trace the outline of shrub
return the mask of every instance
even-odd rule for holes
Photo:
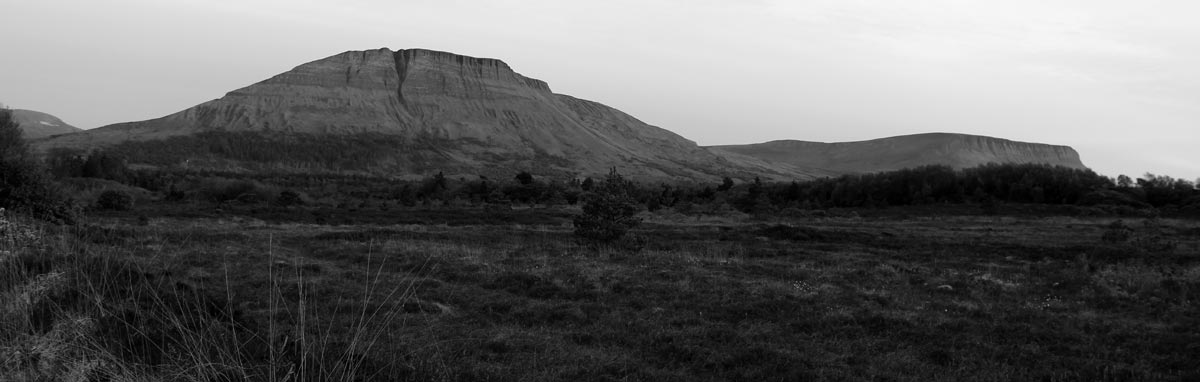
[[[273,188],[253,180],[229,179],[217,177],[198,179],[190,187],[192,193],[201,199],[219,203],[241,199],[257,198],[254,200],[269,200],[277,193]]]
[[[65,197],[57,188],[53,187],[46,173],[29,151],[18,124],[13,118],[10,110],[0,108],[0,207],[18,212],[22,212],[44,220],[59,223],[73,223],[77,215],[77,211],[72,202]]]
[[[1182,208],[1181,206],[1181,211],[1191,214],[1200,214],[1200,196],[1196,196],[1190,198],[1184,202]]]
[[[299,193],[295,191],[289,190],[285,190],[280,192],[276,199],[276,205],[283,207],[287,207],[299,205],[303,205],[304,203],[303,199]]]
[[[981,213],[985,215],[992,216],[999,215],[999,209],[1000,205],[999,201],[995,198],[990,196],[986,196],[980,203]]]
[[[255,193],[243,193],[235,198],[234,200],[239,203],[246,204],[257,204],[263,201],[262,200],[261,196]]]
[[[1123,192],[1111,190],[1097,190],[1085,194],[1080,200],[1078,204],[1086,206],[1108,205],[1115,206],[1125,206],[1135,208],[1151,208],[1149,204],[1138,200],[1131,195]]]
[[[1107,226],[1101,238],[1102,241],[1108,243],[1123,243],[1127,242],[1132,238],[1133,234],[1132,228],[1128,226],[1121,220],[1117,220]]]
[[[586,240],[598,243],[605,243],[617,240],[640,222],[635,216],[638,211],[636,201],[630,196],[629,191],[632,185],[621,177],[614,168],[603,182],[593,187],[593,191],[584,195],[585,202],[582,213],[574,217],[573,222],[576,235]]]
[[[5,250],[9,250],[21,248],[33,245],[41,241],[41,235],[35,228],[16,219],[10,219],[5,210],[6,209],[0,208],[0,249]]]
[[[127,192],[116,190],[106,190],[100,194],[95,204],[96,208],[101,210],[124,211],[132,209],[134,202],[134,197]]]
[[[822,239],[824,236],[821,232],[815,229],[807,227],[794,227],[787,225],[778,224],[758,230],[758,234],[765,237],[778,240],[807,241]]]

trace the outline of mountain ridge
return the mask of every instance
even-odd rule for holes
[[[84,132],[40,141],[34,144],[42,153],[56,148],[90,148],[112,146],[127,142],[152,141],[211,132],[244,132],[322,135],[385,134],[410,140],[433,139],[448,143],[435,148],[411,147],[395,156],[440,157],[471,173],[494,172],[492,167],[510,167],[541,158],[559,159],[536,164],[550,174],[601,175],[613,166],[634,177],[712,179],[724,176],[775,171],[768,168],[742,168],[672,132],[645,123],[628,114],[599,103],[552,92],[546,82],[521,75],[498,59],[476,58],[425,49],[348,51],[304,64],[260,82],[229,92],[223,97],[156,119],[112,125]],[[377,161],[362,166],[380,169],[396,164],[384,171],[422,173],[438,170],[430,166],[406,167],[397,164],[415,162],[404,158],[392,159],[376,157]]]
[[[519,74],[500,59],[470,57],[433,49],[381,49],[348,51],[305,63],[259,82],[228,92],[222,97],[155,119],[115,124],[82,132],[34,140],[34,148],[43,154],[59,148],[78,150],[109,148],[128,156],[131,163],[158,166],[203,166],[240,170],[362,171],[395,175],[426,175],[441,171],[454,171],[458,175],[496,175],[528,170],[536,174],[575,177],[602,175],[613,167],[633,178],[711,181],[723,177],[793,180],[890,169],[863,157],[846,156],[857,151],[845,143],[782,141],[750,145],[700,146],[691,140],[600,103],[553,92],[547,82]],[[885,159],[886,163],[921,163],[941,160],[953,165],[983,161],[1029,161],[1018,154],[1024,150],[1034,161],[1052,157],[1037,149],[992,150],[990,157],[976,147],[1005,145],[1000,140],[962,144],[966,135],[955,135],[960,144],[916,142],[906,152],[925,150],[942,156],[904,154],[921,160]],[[1074,150],[1068,147],[1052,162],[1081,166]],[[332,152],[315,144],[325,141],[342,149]],[[300,149],[322,151],[319,155],[285,152]],[[963,151],[967,157],[955,156],[955,150]]]
[[[946,165],[958,169],[993,163],[1041,163],[1081,169],[1085,168],[1077,152],[1069,146],[1024,142],[979,135],[940,132],[905,135],[859,141],[829,143],[797,140],[778,140],[754,144],[706,146],[712,151],[723,154],[732,154],[751,157],[770,162],[787,164],[816,171],[823,171],[836,174],[847,173],[862,173],[888,171],[927,165]]]

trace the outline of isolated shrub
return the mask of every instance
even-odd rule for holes
[[[693,214],[697,212],[697,208],[695,204],[689,201],[684,201],[678,203],[672,207],[674,211],[681,214],[688,215]]]
[[[1147,209],[1139,209],[1127,206],[1100,205],[1096,208],[1100,208],[1108,214],[1112,215],[1133,217],[1140,216],[1152,216],[1158,213],[1153,208]]]
[[[1163,235],[1155,233],[1156,234],[1149,234],[1135,235],[1131,241],[1132,245],[1139,250],[1152,253],[1169,252],[1175,248],[1177,243],[1164,237]]]
[[[1183,212],[1194,215],[1200,214],[1200,196],[1195,196],[1185,201],[1183,205],[1180,209]]]
[[[95,204],[96,208],[101,210],[124,211],[132,209],[134,202],[133,196],[127,192],[118,190],[106,190],[100,194]]]
[[[288,207],[292,206],[303,205],[304,203],[303,199],[299,193],[295,191],[289,190],[285,190],[280,192],[276,199],[276,205],[282,207]]]
[[[11,111],[7,109],[0,109],[0,207],[13,211],[22,212],[44,220],[60,223],[73,223],[78,213],[73,204],[56,188],[52,186],[47,174],[30,152],[17,122],[13,119]]]
[[[247,204],[257,204],[263,201],[260,195],[253,193],[244,193],[235,198],[238,203]]]
[[[621,177],[614,168],[603,182],[593,187],[593,191],[584,195],[585,202],[582,214],[575,216],[573,220],[576,235],[586,240],[594,242],[611,242],[620,238],[629,230],[636,226],[640,221],[635,216],[638,211],[636,201],[630,195],[629,190],[632,185]]]
[[[980,207],[982,214],[990,216],[994,216],[999,214],[999,209],[1000,205],[999,201],[995,198],[990,196],[986,196],[980,203]]]
[[[815,229],[807,227],[795,227],[781,224],[778,224],[758,230],[758,234],[764,237],[778,240],[807,241],[822,239],[824,236],[821,232]]]
[[[722,184],[717,187],[717,191],[727,191],[731,189],[735,184],[733,180],[729,177],[723,177],[722,182]]]
[[[41,235],[37,229],[17,219],[10,218],[5,209],[0,208],[0,251],[9,251],[13,249],[31,246],[41,241]]]
[[[1105,210],[1101,208],[1088,206],[1068,206],[1070,207],[1064,210],[1067,215],[1074,216],[1100,216],[1106,214]]]
[[[659,199],[655,198],[650,198],[646,203],[646,207],[648,211],[653,212],[660,210],[663,206]]]
[[[239,198],[249,198],[248,194],[252,194],[259,200],[268,200],[277,193],[270,187],[256,181],[250,180],[242,180],[214,177],[197,180],[192,187],[195,195],[213,202],[224,202],[236,200]]]
[[[1078,204],[1086,206],[1108,205],[1115,206],[1125,206],[1135,208],[1150,208],[1150,205],[1137,199],[1128,193],[1112,190],[1096,190],[1086,194],[1079,200]]]
[[[183,201],[186,197],[186,193],[178,188],[175,184],[171,184],[166,192],[164,196],[165,200],[174,202]]]
[[[520,184],[524,185],[528,185],[534,183],[534,177],[529,172],[522,171],[515,176],[515,180],[517,180]]]
[[[1129,241],[1133,235],[1133,230],[1121,220],[1117,220],[1107,226],[1101,237],[1101,241],[1108,243],[1124,243]]]

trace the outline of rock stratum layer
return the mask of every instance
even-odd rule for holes
[[[46,113],[29,110],[15,109],[12,110],[14,118],[20,126],[26,139],[38,139],[60,134],[67,134],[82,131],[82,130],[64,122],[57,117]]]
[[[744,145],[710,146],[710,150],[733,159],[748,158],[784,166],[790,166],[792,170],[816,174],[836,175],[840,174],[881,172],[928,165],[947,165],[957,169],[972,167],[990,163],[1014,164],[1037,163],[1084,169],[1079,154],[1071,147],[1045,144],[1021,142],[983,136],[945,133],[929,133],[854,142],[828,143],[788,140],[773,141],[764,143]]]
[[[292,158],[273,156],[269,167],[299,166],[308,169],[324,167],[353,168],[397,174],[420,174],[436,171],[458,174],[507,174],[522,170],[540,173],[591,175],[604,173],[616,165],[622,173],[636,177],[706,179],[745,172],[774,171],[738,166],[667,130],[645,124],[630,115],[598,103],[553,93],[545,82],[520,75],[502,61],[420,49],[351,51],[305,64],[267,80],[229,93],[223,97],[156,120],[118,124],[38,142],[34,145],[42,151],[58,148],[83,149],[162,140],[166,145],[141,145],[138,150],[187,146],[188,137],[204,137],[199,144],[211,146],[213,141],[254,141],[285,146],[309,139],[347,139],[351,141],[393,142],[393,150],[375,149],[362,155],[361,161],[321,158],[309,161],[302,154]],[[180,164],[234,167],[263,167],[261,158],[233,153],[229,150],[179,150],[193,157],[166,158],[155,154],[154,164]]]

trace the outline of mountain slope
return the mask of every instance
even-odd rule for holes
[[[850,173],[865,173],[887,171],[929,165],[946,165],[956,168],[967,168],[989,163],[1042,163],[1077,168],[1085,168],[1077,152],[1070,147],[1035,143],[1020,142],[983,136],[945,133],[929,133],[854,142],[828,143],[787,140],[745,145],[709,146],[710,150],[731,160],[738,161],[748,157],[770,163],[791,166],[793,170],[834,175]]]
[[[127,158],[133,164],[239,171],[354,172],[417,177],[441,171],[451,176],[510,176],[520,170],[553,177],[603,175],[613,166],[632,178],[713,181],[723,176],[788,180],[887,170],[941,163],[959,168],[988,163],[1047,163],[1083,168],[1077,153],[1068,147],[1016,142],[994,138],[954,134],[925,134],[846,143],[787,141],[703,148],[675,133],[647,124],[623,112],[595,102],[553,93],[545,82],[518,74],[502,61],[421,49],[379,50],[351,51],[307,63],[258,83],[229,92],[225,96],[158,119],[120,124],[33,141],[34,149],[44,153],[56,148],[87,149],[103,147]]]
[[[720,176],[756,173],[777,173],[775,169],[734,164],[669,131],[643,123],[632,116],[601,104],[553,93],[545,82],[522,76],[501,61],[419,49],[393,51],[382,49],[367,51],[351,51],[308,63],[256,84],[230,92],[226,96],[159,119],[113,125],[36,142],[35,147],[43,151],[58,147],[77,148],[111,147],[131,157],[131,162],[249,169],[358,170],[399,174],[425,174],[436,170],[462,174],[506,174],[524,170],[547,174],[595,175],[604,173],[613,166],[634,177],[696,179],[713,179]],[[373,144],[358,161],[341,158],[309,158],[303,153],[265,156],[239,149],[241,142],[255,141],[264,150],[307,147],[310,140],[356,141],[387,142],[393,149]]]
[[[77,132],[82,130],[66,123],[54,116],[49,114],[30,110],[15,109],[12,110],[14,118],[20,125],[26,139],[37,139],[59,134],[64,134]]]

